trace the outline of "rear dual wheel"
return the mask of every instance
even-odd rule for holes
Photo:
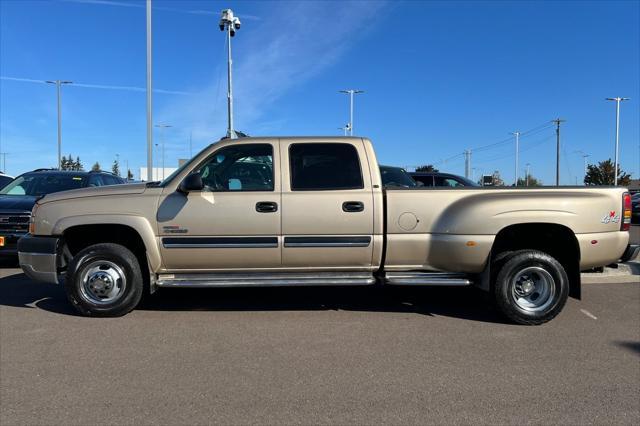
[[[569,282],[565,269],[555,258],[543,252],[534,250],[524,250],[511,253],[495,266],[499,268],[492,290],[495,302],[499,310],[507,317],[516,323],[528,325],[537,325],[550,321],[562,310],[568,297],[569,289]]]

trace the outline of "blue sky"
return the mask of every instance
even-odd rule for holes
[[[348,99],[336,91],[353,87],[367,92],[356,97],[355,133],[373,139],[381,163],[406,166],[437,162],[439,169],[464,174],[462,152],[470,147],[476,175],[499,170],[507,182],[513,181],[515,148],[508,132],[534,129],[559,116],[567,120],[562,129],[561,182],[569,185],[582,180],[583,161],[578,150],[588,153],[592,162],[614,157],[615,106],[604,97],[623,96],[633,98],[621,106],[621,166],[636,177],[640,176],[640,1],[437,2],[315,2],[154,1],[154,121],[173,125],[166,132],[166,166],[188,156],[191,134],[194,152],[226,133],[226,69],[225,40],[217,25],[221,9],[231,7],[244,23],[234,40],[236,127],[252,135],[337,135],[348,120]],[[1,0],[0,5],[0,150],[7,153],[7,173],[14,174],[56,164],[56,118],[55,87],[37,82],[49,79],[67,79],[77,83],[63,88],[63,154],[79,155],[87,168],[97,161],[108,168],[117,153],[135,172],[146,163],[145,56],[145,10],[143,1],[87,0],[33,1]],[[530,162],[532,174],[551,184],[555,175],[555,137],[552,127],[542,129],[521,139],[520,174]],[[474,149],[501,141],[487,150]]]

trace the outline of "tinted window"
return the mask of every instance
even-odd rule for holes
[[[102,186],[106,185],[101,175],[97,174],[94,174],[89,176],[89,186],[92,187],[96,187]]]
[[[226,147],[216,152],[205,165],[199,169],[206,190],[213,191],[274,191],[273,149],[271,144],[240,144]]]
[[[435,184],[435,186],[442,187],[456,187],[463,186],[465,185],[455,179],[449,177],[439,176],[434,176]]]
[[[320,143],[316,144],[292,144],[289,151],[291,174],[291,184],[292,190],[331,190],[360,189],[364,187],[358,154],[354,146],[349,144],[333,143]]]
[[[80,188],[84,186],[85,177],[72,174],[50,173],[37,173],[27,174],[20,176],[0,191],[1,195],[21,195],[38,196],[56,192]]]
[[[102,175],[102,179],[105,185],[114,185],[122,183],[120,182],[122,181],[118,178],[114,176],[108,175]]]
[[[417,187],[416,183],[411,177],[404,169],[396,167],[381,166],[380,168],[382,183],[384,187]]]
[[[423,183],[425,187],[432,187],[433,185],[433,176],[429,175],[425,176],[416,175],[412,175],[412,178],[416,181],[421,182]]]

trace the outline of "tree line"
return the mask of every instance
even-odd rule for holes
[[[64,155],[61,159],[61,170],[70,171],[85,171],[84,166],[79,156],[76,156],[75,161],[71,154],[68,157]],[[112,173],[120,177],[121,177],[120,166],[119,162],[116,158],[112,164],[111,171]],[[101,166],[97,160],[92,166],[90,170],[93,171],[102,171]],[[128,168],[126,180],[133,180],[133,173]]]
[[[583,181],[586,186],[610,186],[614,185],[614,172],[615,166],[611,158],[596,164],[589,164]],[[543,182],[529,173],[526,177],[517,179],[517,186],[543,186]],[[631,179],[631,174],[626,172],[618,166],[618,182],[619,186],[629,186]],[[492,175],[493,181],[493,186],[506,186],[500,175],[500,172],[496,170]],[[440,171],[431,164],[416,167],[416,172],[436,172]],[[479,177],[478,183],[483,185],[483,177]]]

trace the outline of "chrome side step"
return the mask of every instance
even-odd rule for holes
[[[273,287],[296,286],[360,286],[373,285],[376,281],[372,274],[359,272],[329,273],[267,273],[222,273],[190,274],[160,274],[156,283],[158,287],[204,288],[213,287]]]
[[[467,275],[454,273],[430,272],[387,272],[385,283],[389,285],[408,286],[468,286],[472,284],[472,282]]]

